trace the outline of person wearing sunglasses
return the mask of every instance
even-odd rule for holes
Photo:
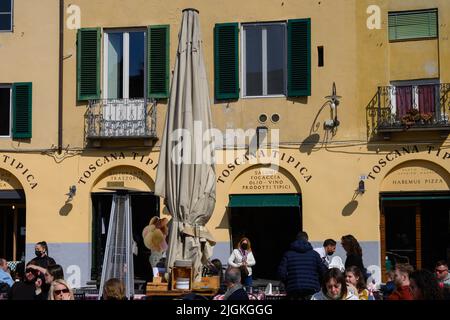
[[[46,300],[49,292],[52,281],[59,279],[64,279],[64,273],[61,265],[54,264],[50,264],[47,268],[43,268],[37,265],[30,264],[27,268],[33,269],[33,273],[37,276],[36,285],[37,294],[37,298],[41,300]]]
[[[38,279],[39,271],[30,266],[35,265],[35,262],[31,261],[27,263],[22,281],[18,281],[14,283],[11,289],[9,297],[10,300],[39,300],[39,282],[37,285]]]
[[[450,289],[450,275],[448,269],[448,265],[446,261],[442,260],[441,260],[436,263],[435,270],[436,277],[438,281],[439,286],[442,288],[446,288]]]
[[[73,291],[66,281],[61,279],[56,279],[51,284],[49,293],[48,300],[74,300],[74,296]]]

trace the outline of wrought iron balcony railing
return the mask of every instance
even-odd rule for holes
[[[366,108],[367,126],[369,137],[380,133],[385,133],[408,130],[421,131],[450,131],[450,83],[439,84],[408,86],[391,86],[379,87],[377,92]]]
[[[90,100],[88,109],[86,115],[86,137],[92,139],[119,138],[156,138],[156,101],[141,99],[103,99],[99,100]]]

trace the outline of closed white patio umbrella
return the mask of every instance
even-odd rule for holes
[[[198,11],[194,9],[184,9],[182,15],[182,23],[179,35],[179,42],[163,136],[155,186],[155,193],[163,198],[166,206],[172,217],[170,226],[167,256],[167,267],[172,268],[176,260],[192,260],[195,281],[200,281],[202,264],[211,257],[215,241],[205,226],[213,212],[215,204],[215,187],[216,179],[214,165],[214,149],[210,129],[212,125],[209,94],[206,71],[203,60],[199,19]]]

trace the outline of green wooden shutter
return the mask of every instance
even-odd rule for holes
[[[426,10],[428,11],[408,12],[389,13],[388,19],[389,29],[389,40],[399,40],[437,37],[437,10]]]
[[[13,138],[28,138],[28,139],[32,137],[32,83],[13,83],[13,125],[12,132]]]
[[[238,23],[224,23],[222,24],[216,24],[214,30],[214,60],[215,82],[215,97],[217,100],[232,99],[239,99],[239,80],[238,57]]]
[[[311,20],[309,19],[302,19],[288,20],[288,97],[311,96]]]
[[[168,98],[169,94],[169,65],[170,57],[169,59],[170,47],[170,25],[160,25],[156,26],[148,26],[147,47],[147,55],[148,63],[147,61],[148,75],[148,98],[157,98],[161,99]]]
[[[82,100],[99,99],[100,97],[100,50],[101,46],[100,42],[101,36],[101,32],[100,28],[83,28],[78,30],[77,39],[77,98],[80,102]]]

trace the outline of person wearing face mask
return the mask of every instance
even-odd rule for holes
[[[324,242],[322,247],[314,248],[314,249],[318,254],[319,252],[320,257],[327,268],[328,268],[331,261],[331,256],[335,253],[336,249],[336,241],[332,239],[326,239]]]
[[[252,286],[252,268],[256,263],[254,256],[252,252],[250,240],[244,236],[238,243],[236,249],[234,249],[230,256],[228,260],[228,265],[232,267],[239,268],[241,269],[241,281],[244,286]]]
[[[315,294],[311,298],[311,300],[359,300],[357,296],[352,293],[347,287],[345,276],[343,272],[336,268],[331,268],[326,271],[321,287],[321,291]]]
[[[55,260],[52,258],[48,256],[48,247],[46,241],[42,241],[35,244],[35,252],[36,258],[30,260],[36,262],[37,265],[43,268],[47,269],[48,266],[56,264]]]

